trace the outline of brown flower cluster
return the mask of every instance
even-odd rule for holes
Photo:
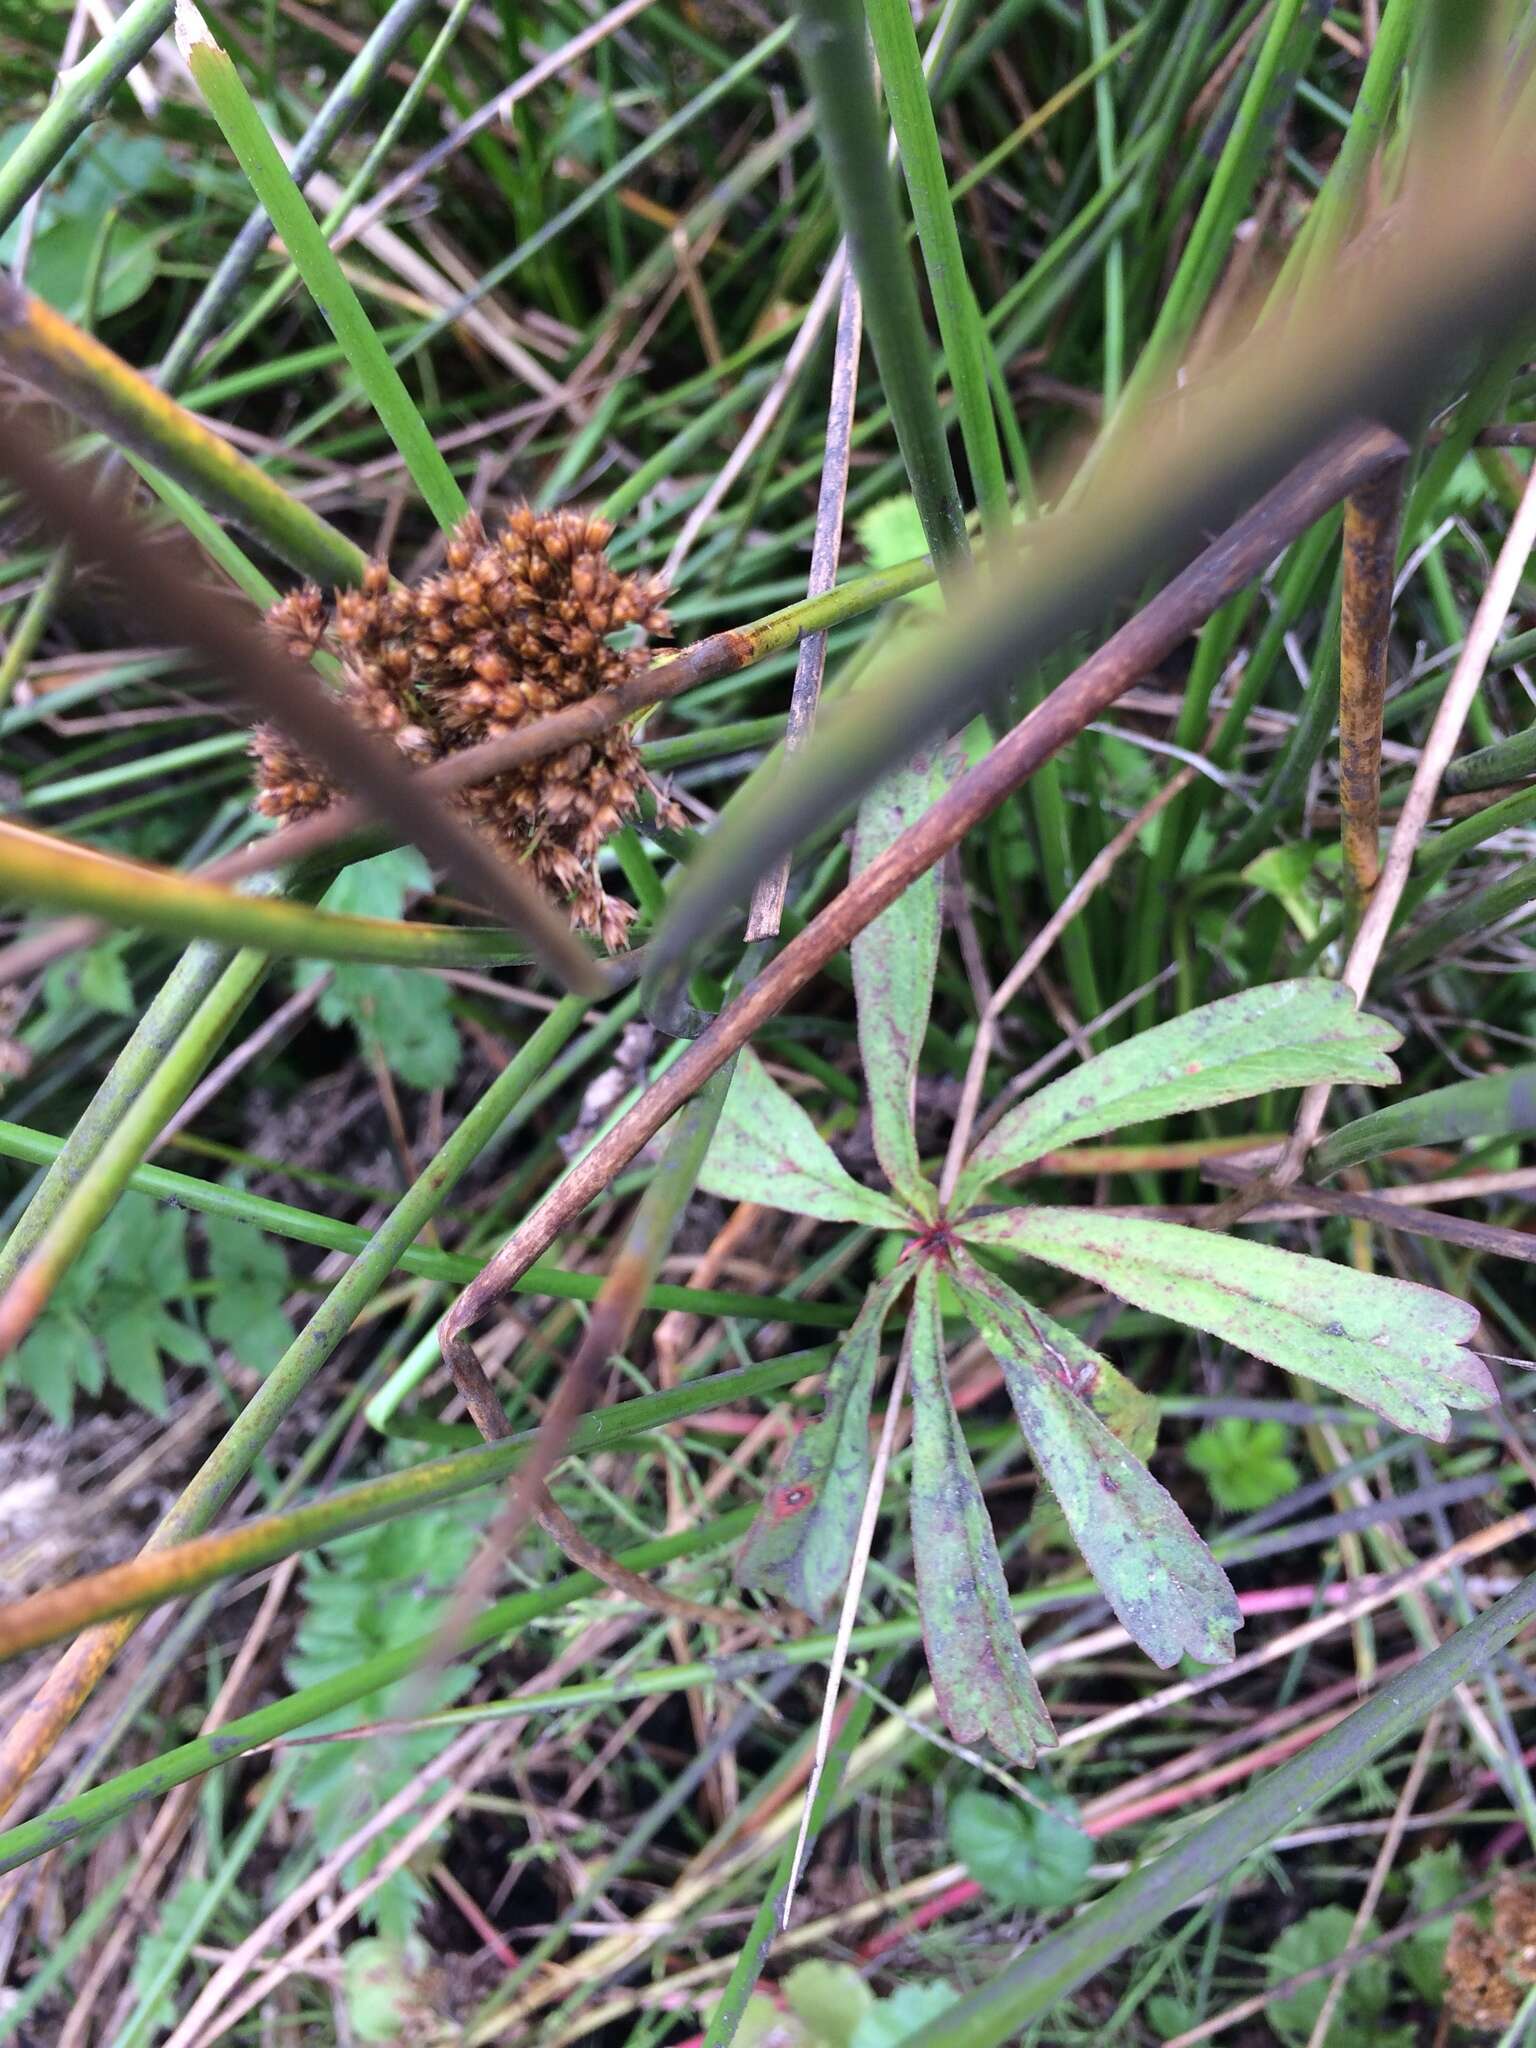
[[[524,506],[512,512],[494,540],[472,516],[447,543],[445,570],[413,586],[392,585],[384,563],[371,564],[361,588],[336,592],[330,605],[313,585],[296,590],[274,607],[268,621],[299,659],[327,650],[340,661],[347,705],[362,725],[387,736],[413,764],[425,764],[622,683],[649,663],[643,646],[615,647],[609,637],[627,628],[655,636],[669,631],[659,580],[619,575],[605,558],[610,526],[571,510],[544,514]],[[630,732],[621,726],[464,790],[457,799],[481,831],[527,867],[542,887],[569,903],[573,921],[612,948],[622,945],[635,912],[600,886],[596,858],[603,842],[635,812],[648,780]],[[263,727],[254,736],[259,811],[286,822],[327,806],[334,786],[277,732]]]
[[[1494,1893],[1490,1926],[1484,1930],[1470,1914],[1456,1917],[1445,1956],[1446,1985],[1445,2008],[1457,2025],[1479,2032],[1503,2032],[1513,2022],[1530,1987],[1536,1982],[1536,1882],[1506,1873]]]

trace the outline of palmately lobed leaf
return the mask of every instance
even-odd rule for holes
[[[957,1203],[973,1198],[988,1180],[1013,1171],[1060,1147],[1128,1125],[1314,1082],[1394,1083],[1399,1074],[1387,1054],[1401,1038],[1385,1021],[1358,1011],[1352,993],[1340,983],[1316,978],[1265,985],[1210,1003],[1096,1056],[1032,1096],[998,1123],[973,1152],[957,1187]]]
[[[846,1171],[801,1106],[773,1081],[751,1048],[743,1050],[698,1183],[707,1192],[736,1201],[748,1201],[831,1221],[870,1224],[883,1229],[912,1227],[912,1214],[888,1195],[860,1184]]]
[[[1480,1409],[1497,1400],[1497,1389],[1483,1361],[1468,1349],[1480,1321],[1475,1308],[1437,1290],[1348,1268],[1267,1245],[1146,1219],[1091,1212],[1042,1208],[1011,1210],[966,1222],[965,1238],[1065,1269],[1148,1311],[1205,1330],[1266,1361],[1331,1387],[1402,1427],[1439,1440],[1449,1435],[1451,1409]]]
[[[915,1081],[930,1009],[941,934],[940,878],[937,868],[929,868],[851,942],[860,1047],[876,1154],[893,1188],[925,1218],[936,1215],[936,1193],[922,1172],[913,1124]],[[857,875],[931,808],[947,787],[951,772],[947,755],[928,749],[875,785],[860,805],[854,837],[852,867]]]
[[[1167,1669],[1186,1654],[1208,1665],[1229,1662],[1242,1616],[1227,1578],[1176,1503],[1145,1466],[1104,1424],[1087,1399],[1096,1370],[1106,1364],[1087,1347],[961,1253],[956,1263],[956,1282],[964,1301],[1000,1366],[1020,1425],[1036,1463],[1060,1504],[1078,1547],[1119,1621],[1155,1664]]]
[[[855,1321],[833,1355],[824,1378],[822,1415],[797,1434],[737,1558],[736,1577],[742,1586],[767,1592],[819,1620],[846,1586],[859,1521],[870,1480],[869,1414],[883,1326],[891,1307],[912,1278],[911,1265],[903,1265],[870,1291]]]
[[[1023,1650],[989,1516],[948,1389],[936,1275],[930,1261],[920,1269],[909,1337],[913,1411],[910,1516],[919,1604],[929,1671],[945,1725],[956,1740],[970,1745],[988,1739],[1005,1757],[1028,1766],[1040,1748],[1054,1745],[1055,1734]]]

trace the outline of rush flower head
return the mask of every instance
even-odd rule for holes
[[[393,585],[383,562],[371,563],[361,587],[337,592],[330,603],[311,585],[284,597],[269,615],[270,624],[296,656],[329,651],[339,661],[346,703],[360,724],[387,737],[419,766],[621,684],[649,664],[643,638],[670,631],[659,579],[620,575],[605,557],[611,529],[605,521],[569,510],[547,513],[524,506],[512,511],[493,540],[473,515],[450,536],[443,570],[415,585]],[[465,790],[457,800],[478,827],[556,896],[568,901],[573,921],[616,949],[635,913],[601,888],[596,861],[603,842],[637,811],[642,790],[651,786],[628,729],[617,727]],[[286,822],[329,805],[335,789],[279,735],[265,728],[254,735],[258,810]],[[624,631],[632,644],[611,644]]]

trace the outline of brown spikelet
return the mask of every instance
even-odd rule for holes
[[[1454,1921],[1445,1956],[1445,2010],[1457,2025],[1480,2033],[1504,2032],[1516,2018],[1527,1988],[1536,1981],[1536,1880],[1506,1872],[1494,1893],[1490,1926],[1484,1930],[1470,1914],[1461,1915]]]
[[[494,540],[473,515],[448,540],[443,571],[413,586],[392,585],[384,563],[371,563],[361,588],[337,592],[330,608],[311,585],[274,606],[269,620],[294,653],[332,652],[341,665],[346,702],[359,723],[388,737],[419,766],[623,683],[650,663],[639,636],[670,632],[659,579],[620,575],[606,559],[611,528],[601,519],[570,511],[544,513],[524,505],[511,511]],[[637,812],[642,791],[652,787],[628,730],[618,728],[465,791],[458,801],[482,831],[568,905],[574,922],[615,950],[624,944],[634,910],[606,894],[598,878],[597,858],[603,842]],[[325,807],[333,792],[279,735],[263,730],[253,738],[260,811],[285,820]],[[658,790],[658,809],[672,823],[676,810]],[[634,644],[610,644],[621,633]]]
[[[251,751],[255,765],[256,789],[255,808],[264,815],[286,824],[328,807],[335,792],[321,771],[305,760],[281,732],[271,726],[259,726],[252,733]]]

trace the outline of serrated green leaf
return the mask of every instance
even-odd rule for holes
[[[1285,1453],[1290,1432],[1278,1421],[1225,1416],[1199,1431],[1187,1448],[1188,1461],[1204,1477],[1214,1500],[1223,1511],[1241,1513],[1266,1507],[1300,1484],[1297,1469]]]
[[[134,1014],[133,990],[122,958],[127,942],[122,935],[113,935],[78,954],[50,963],[43,976],[44,1007],[51,1016],[61,1018],[77,1015],[81,1003],[113,1015],[126,1016]]]
[[[870,1477],[869,1417],[883,1324],[893,1302],[913,1277],[909,1265],[898,1268],[870,1291],[854,1324],[840,1344],[825,1374],[822,1415],[797,1435],[737,1559],[736,1576],[742,1586],[765,1591],[819,1619],[846,1584],[857,1528]]]
[[[1357,1012],[1353,995],[1340,984],[1318,978],[1266,985],[1219,1000],[1146,1032],[1094,1058],[1036,1093],[1000,1121],[973,1152],[957,1187],[957,1203],[972,1198],[988,1180],[1015,1170],[1060,1147],[1128,1125],[1318,1081],[1396,1082],[1397,1070],[1386,1054],[1401,1038],[1385,1021]]]
[[[166,1391],[157,1342],[158,1310],[150,1303],[119,1314],[104,1334],[108,1368],[115,1383],[133,1400],[154,1415],[162,1417],[166,1409]]]
[[[871,1224],[884,1229],[912,1227],[912,1215],[886,1194],[860,1185],[842,1166],[803,1108],[772,1080],[751,1048],[742,1053],[698,1183],[705,1191],[731,1200],[755,1202],[825,1220]]]
[[[462,1051],[452,1016],[452,996],[448,984],[429,975],[408,976],[396,968],[344,964],[336,968],[335,977],[320,1004],[321,1019],[332,1025],[349,1021],[365,1043],[376,1043],[391,1071],[410,1086],[425,1089],[448,1087],[456,1077]]]
[[[261,1372],[269,1370],[292,1342],[293,1331],[282,1305],[288,1286],[288,1263],[281,1246],[253,1226],[234,1218],[209,1216],[204,1225],[209,1254],[209,1269],[217,1289],[205,1315],[208,1331],[216,1341],[228,1345],[242,1364]]]
[[[923,2039],[923,2030],[945,2010],[959,2001],[959,1994],[949,1983],[941,1979],[903,1985],[889,1996],[878,2001],[862,2019],[853,2039],[853,2048],[911,2048]]]
[[[878,501],[861,513],[854,524],[857,537],[874,569],[893,569],[928,552],[928,544],[916,503],[911,494],[899,494]],[[942,611],[944,600],[936,583],[911,591],[903,601],[928,610]]]
[[[1408,2048],[1416,2037],[1413,2029],[1383,2029],[1379,2023],[1391,2000],[1391,1974],[1387,1958],[1374,1955],[1350,1965],[1329,2038],[1339,2048]],[[1353,1943],[1374,1939],[1380,1929],[1373,1919],[1355,1936],[1353,1913],[1340,1906],[1315,1908],[1281,1932],[1268,1952],[1267,1971],[1271,1986],[1340,1957]],[[1298,2048],[1308,2041],[1328,1993],[1330,1979],[1323,1977],[1269,2002],[1265,2015],[1281,2040]]]
[[[70,1311],[52,1309],[42,1316],[13,1356],[7,1377],[28,1390],[56,1425],[67,1428],[73,1418],[76,1385],[86,1385],[88,1368],[94,1368],[97,1389],[100,1384],[100,1364],[88,1328]]]
[[[953,1799],[946,1820],[951,1849],[993,1903],[1003,1907],[1049,1912],[1073,1903],[1084,1890],[1093,1855],[1092,1839],[1076,1825],[1069,1812],[1025,1804],[970,1786]]]
[[[1094,1282],[1134,1305],[1209,1332],[1264,1360],[1333,1388],[1404,1428],[1441,1440],[1449,1434],[1451,1409],[1482,1409],[1498,1397],[1482,1360],[1466,1349],[1479,1325],[1475,1308],[1428,1287],[1359,1272],[1271,1246],[1151,1220],[1087,1211],[1037,1208],[1006,1211],[965,1224],[966,1239],[1053,1264]]]
[[[858,2026],[874,2004],[874,1996],[852,1965],[814,1959],[798,1964],[783,1979],[783,1991],[794,2014],[803,2022],[815,2048],[851,2048]]]
[[[461,1049],[451,1010],[450,986],[431,974],[404,974],[397,968],[344,961],[336,964],[318,1007],[321,1020],[332,1028],[351,1025],[365,1045],[376,1045],[391,1071],[408,1085],[424,1089],[449,1087],[458,1072]],[[319,909],[353,916],[399,920],[409,900],[433,887],[430,869],[416,850],[406,846],[342,868],[320,900]],[[296,981],[302,986],[326,971],[322,963],[309,963],[297,970]]]
[[[869,1103],[874,1148],[891,1186],[920,1214],[931,1219],[937,1212],[937,1194],[922,1172],[913,1124],[915,1082],[930,1010],[941,931],[940,877],[931,867],[852,941],[851,954],[857,1005],[859,1045]],[[949,785],[949,756],[938,750],[921,753],[872,788],[859,808],[851,861],[855,875],[869,866],[897,837],[926,813]]]
[[[359,2040],[373,2044],[402,2040],[421,2013],[408,1956],[399,1945],[377,1937],[365,1937],[351,1942],[342,1954],[343,1990],[351,2029]]]
[[[437,1624],[448,1612],[453,1589],[469,1564],[489,1505],[471,1496],[392,1523],[352,1533],[305,1557],[299,1624],[284,1667],[290,1683],[300,1687],[326,1681]],[[309,1816],[314,1841],[301,1847],[304,1855],[336,1848],[353,1837],[362,1819],[385,1803],[452,1740],[451,1730],[429,1727],[405,1732],[384,1743],[365,1739],[316,1743],[304,1751],[293,1786],[292,1803]],[[473,1665],[461,1664],[387,1685],[311,1723],[311,1733],[323,1734],[390,1717],[408,1702],[411,1713],[448,1706],[473,1681]],[[360,1918],[398,1946],[408,1939],[427,1896],[420,1880],[408,1865],[392,1874],[362,1905]],[[345,1883],[356,1884],[375,1868],[410,1823],[409,1815],[367,1845],[346,1867]]]
[[[962,1255],[956,1262],[956,1278],[968,1307],[998,1361],[1030,1452],[1063,1509],[1074,1540],[1121,1624],[1154,1662],[1167,1669],[1187,1654],[1208,1665],[1229,1662],[1241,1613],[1226,1577],[1172,1498],[1094,1412],[1086,1397],[1105,1362],[1067,1331],[1043,1318],[1002,1283]]]
[[[970,1745],[987,1738],[1009,1760],[1031,1765],[1039,1748],[1054,1745],[1054,1732],[1023,1650],[989,1516],[949,1392],[936,1278],[931,1260],[919,1270],[909,1338],[913,1412],[910,1512],[917,1589],[929,1670],[944,1722],[956,1740]]]
[[[1423,1851],[1407,1868],[1411,1916],[1417,1918],[1450,1904],[1467,1885],[1464,1855],[1459,1845],[1452,1843],[1444,1848]],[[1416,1991],[1438,2011],[1443,1998],[1445,1982],[1445,1954],[1453,1916],[1449,1913],[1404,1939],[1398,1951],[1401,1967]]]
[[[1407,1146],[1445,1144],[1492,1137],[1513,1138],[1536,1135],[1536,1064],[1531,1064],[1448,1086],[1389,1106],[1346,1125],[1326,1138],[1311,1155],[1310,1168],[1318,1179],[1325,1179],[1345,1168]]]

